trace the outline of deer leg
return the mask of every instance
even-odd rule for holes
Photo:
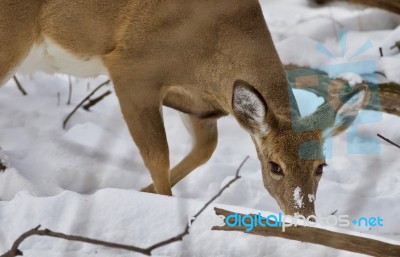
[[[133,139],[138,147],[145,165],[150,172],[155,188],[155,192],[164,195],[172,195],[169,174],[169,152],[167,140],[162,114],[160,90],[151,83],[143,82],[136,86],[131,84],[136,81],[129,76],[121,76],[115,75],[111,70],[110,74],[113,79],[114,86],[120,105],[123,115]]]
[[[189,154],[171,170],[170,177],[172,187],[192,171],[206,162],[212,155],[216,147],[217,143],[218,136],[217,129],[217,121],[214,119],[200,119],[196,117],[185,114],[180,114],[185,124],[185,126],[193,138],[194,142],[193,148]],[[153,184],[151,184],[140,191],[154,193],[154,188]]]

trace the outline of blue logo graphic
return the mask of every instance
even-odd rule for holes
[[[326,65],[318,67],[317,70],[323,71],[331,78],[340,77],[344,74],[352,74],[349,76],[356,76],[362,78],[364,84],[368,84],[369,98],[368,106],[373,102],[375,106],[380,106],[378,80],[376,75],[377,67],[375,60],[367,60],[357,61],[356,59],[373,47],[372,41],[368,40],[365,42],[353,53],[348,53],[348,35],[347,31],[343,30],[339,34],[339,40],[340,56],[335,56],[325,45],[318,43],[314,49],[320,53],[330,58],[333,64]],[[348,126],[347,133],[347,154],[379,154],[381,150],[379,141],[373,136],[367,136],[359,134],[359,127],[366,124],[378,122],[382,120],[382,113],[379,111],[369,111],[362,109],[366,106],[362,106],[356,118],[352,124]],[[291,82],[307,77],[306,84],[300,87],[307,87],[312,92],[312,88],[319,87],[324,88],[324,82],[326,88],[327,80],[326,75],[309,69],[301,70],[296,70],[288,71],[288,77]],[[321,147],[321,142],[306,142],[299,146],[299,154],[302,159],[315,159],[315,151],[310,153],[310,149],[316,149]],[[323,128],[323,122],[304,125],[297,122],[293,115],[293,130],[299,132],[310,131]],[[324,154],[325,158],[332,158],[332,132],[327,132],[324,136]],[[351,120],[350,116],[343,115],[335,110],[336,114],[335,124],[339,124],[346,123],[346,119]],[[339,89],[339,97],[344,93],[351,91],[351,85],[348,84]],[[329,102],[330,89],[334,86],[329,82],[327,96]],[[350,101],[345,104],[353,104]],[[290,94],[290,98],[295,97]]]
[[[220,224],[221,226],[226,225],[230,227],[245,227],[247,232],[251,231],[256,227],[269,227],[282,228],[283,233],[289,227],[296,227],[299,225],[303,225],[313,227],[319,225],[337,227],[350,227],[352,223],[354,226],[367,228],[376,227],[383,227],[383,218],[379,216],[367,218],[368,217],[363,217],[351,219],[349,215],[342,215],[336,216],[332,215],[325,217],[320,217],[313,215],[306,217],[296,214],[293,216],[280,214],[271,214],[265,217],[259,213],[255,215],[243,215],[238,213],[234,213],[226,217],[220,217],[223,221],[224,224]]]

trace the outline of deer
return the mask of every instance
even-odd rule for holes
[[[63,73],[81,77],[92,77],[104,74],[109,76],[112,81],[122,114],[132,137],[151,176],[153,183],[141,191],[171,196],[173,186],[194,170],[208,161],[216,148],[218,139],[217,122],[220,117],[231,115],[250,136],[254,143],[261,166],[262,179],[266,189],[276,201],[285,214],[313,215],[315,211],[314,203],[318,185],[326,163],[321,146],[327,135],[336,135],[343,131],[354,121],[368,94],[368,86],[357,85],[340,97],[333,98],[310,115],[302,117],[267,26],[260,4],[257,0],[112,0],[66,0],[1,0],[0,5],[0,84],[4,84],[16,72],[30,73],[39,70],[50,73]],[[162,114],[162,105],[180,111],[183,122],[193,139],[193,149],[174,167],[170,168],[169,149]]]

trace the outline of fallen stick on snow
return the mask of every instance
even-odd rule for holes
[[[273,227],[265,226],[267,227],[255,226],[250,232],[246,232],[246,226],[238,226],[230,227],[225,224],[223,227],[215,226],[211,230],[228,231],[235,231],[242,232],[254,235],[269,237],[278,237],[293,240],[321,245],[337,249],[374,256],[385,257],[400,257],[400,245],[396,245],[360,236],[356,236],[348,234],[340,233],[318,228],[302,226],[298,225],[297,227],[286,227],[284,233],[281,227]],[[226,217],[234,213],[230,211],[218,208],[214,208],[217,215],[222,215]],[[274,223],[271,219],[269,222],[272,224]]]

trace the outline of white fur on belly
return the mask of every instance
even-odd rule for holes
[[[100,75],[108,75],[107,71],[100,57],[79,57],[71,53],[64,49],[52,40],[46,37],[45,40],[33,47],[28,55],[17,70],[17,72],[30,73],[37,71],[41,71],[49,73],[63,73],[80,77],[94,77]]]

